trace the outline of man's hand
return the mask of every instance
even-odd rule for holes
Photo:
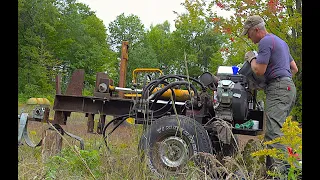
[[[247,63],[251,63],[251,60],[254,58],[256,58],[256,54],[252,51],[248,51],[245,55],[245,60],[249,62]]]

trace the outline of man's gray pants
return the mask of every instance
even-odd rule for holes
[[[290,79],[275,79],[265,87],[266,101],[265,111],[266,117],[266,122],[265,141],[269,141],[281,136],[283,136],[283,133],[281,131],[282,126],[286,119],[289,115],[295,103],[296,97],[296,88],[294,82]],[[286,147],[278,143],[274,143],[276,144],[271,144],[266,147],[269,148],[273,148],[282,149],[286,152]],[[275,163],[276,163],[276,159],[270,158],[272,157],[267,157],[266,164],[268,169]]]

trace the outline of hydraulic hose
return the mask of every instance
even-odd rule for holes
[[[105,144],[108,150],[110,150],[108,146],[108,144],[106,140],[109,135],[111,135],[112,132],[114,132],[115,129],[119,127],[119,125],[123,123],[126,119],[128,116],[129,118],[129,114],[124,114],[126,115],[122,115],[113,119],[109,122],[107,123],[103,129],[103,132],[102,133]],[[122,119],[111,131],[111,132],[109,132],[106,136],[106,130],[110,124],[117,120],[120,120],[118,119]]]
[[[173,98],[173,102],[175,102],[176,98],[176,96],[172,88],[173,87],[177,85],[184,85],[188,86],[194,91],[194,95],[199,99],[197,90],[194,85],[189,82],[185,81],[181,81],[181,80],[187,78],[187,76],[183,75],[166,75],[152,81],[143,88],[142,94],[142,98],[148,100],[146,101],[154,100],[151,105],[150,108],[151,110],[153,106],[162,95],[165,92],[169,89],[171,90]],[[206,90],[205,86],[201,82],[194,78],[190,77],[190,79],[200,85],[202,89],[202,91],[206,91]],[[160,85],[162,84],[167,85],[149,96],[149,93],[154,91],[154,89]],[[172,99],[170,99],[167,104],[160,108],[154,111],[153,113],[159,112],[165,108],[170,104],[171,100]],[[160,117],[164,115],[169,111],[172,109],[172,105],[167,111],[162,113],[163,114],[154,115],[155,118]],[[173,82],[169,84],[166,80],[171,78],[179,79],[180,81]],[[189,94],[191,94],[190,90],[188,87]]]
[[[188,78],[188,77],[189,76],[181,75],[168,75],[164,76],[160,77],[160,78],[157,83],[154,84],[154,85],[152,89],[151,88],[149,92],[151,92],[160,84],[165,80],[171,78],[175,78],[181,80],[184,78],[184,79]],[[200,85],[203,92],[207,91],[206,90],[206,88],[203,83],[196,79],[191,77],[189,77],[189,79],[190,79]],[[148,86],[146,89],[150,89],[149,88],[152,84],[153,86],[153,84],[150,83],[150,86]],[[194,89],[192,89],[196,92],[198,90]],[[142,96],[145,98],[147,97]]]
[[[167,80],[165,79],[172,78],[176,78],[180,80],[181,80],[183,79],[175,75],[167,75],[165,76],[160,77],[160,79],[157,79],[150,82],[145,88],[146,89],[143,89],[142,95],[143,99],[146,99],[148,95],[149,94],[146,94],[147,91],[152,92],[156,87],[162,83],[165,84],[170,84],[164,80]]]
[[[196,79],[192,77],[189,77],[189,80],[190,79],[195,82],[199,84],[201,87],[202,91],[206,91],[206,88],[203,83]],[[189,76],[181,75],[177,75],[177,76],[185,78],[188,78],[188,77]]]

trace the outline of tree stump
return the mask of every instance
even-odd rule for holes
[[[60,134],[54,129],[51,129],[51,128],[44,131],[42,137],[42,161],[44,162],[49,158],[47,157],[53,156],[61,152],[62,146],[62,138]]]

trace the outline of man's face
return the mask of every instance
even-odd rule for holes
[[[250,27],[247,34],[249,39],[251,39],[254,44],[258,43],[259,41],[257,34],[259,30],[259,29],[255,27],[251,27],[251,29]]]

